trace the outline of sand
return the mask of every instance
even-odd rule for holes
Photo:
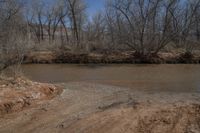
[[[44,101],[36,106],[25,109],[19,112],[6,114],[0,117],[0,132],[5,133],[13,133],[11,132],[20,133],[200,133],[200,97],[199,93],[174,93],[166,92],[154,93],[138,91],[135,91],[131,89],[97,84],[75,82],[73,83],[68,83],[60,85],[64,88],[63,93],[50,100]]]

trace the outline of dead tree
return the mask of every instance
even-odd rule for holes
[[[4,1],[1,1],[0,4],[0,29],[0,71],[1,71],[13,64],[20,64],[22,61],[24,54],[25,50],[26,38],[26,31],[24,25],[23,16],[21,13],[23,4],[22,2],[24,1],[16,0],[8,0]]]
[[[80,47],[81,35],[82,25],[84,20],[83,20],[84,18],[86,6],[83,0],[64,0],[66,1],[66,5],[68,10],[68,16],[71,22],[71,24],[73,32],[73,41],[76,45],[76,47]]]
[[[199,21],[198,16],[200,9],[200,1],[187,1],[184,8],[183,7],[182,13],[184,13],[180,16],[182,16],[182,23],[180,23],[181,30],[180,37],[180,41],[182,44],[183,48],[184,48],[186,53],[191,54],[193,50],[195,47],[195,45],[199,44],[198,38],[199,30]],[[195,30],[196,32],[197,38],[194,38]]]
[[[172,41],[178,34],[180,32],[177,26],[179,22],[177,18],[178,17],[177,13],[178,7],[180,3],[178,0],[171,0],[167,1],[163,0],[153,0],[155,1],[149,0],[113,0],[108,3],[108,5],[116,11],[119,17],[115,20],[117,24],[118,23],[119,30],[118,30],[122,43],[126,45],[132,49],[136,51],[137,54],[143,56],[148,56],[152,54],[152,53],[156,54]],[[126,26],[121,26],[120,23],[124,23],[122,24]],[[125,31],[127,32],[123,32],[121,35],[121,31]]]

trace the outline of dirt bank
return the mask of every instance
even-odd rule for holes
[[[180,63],[189,64],[189,63],[198,64],[200,63],[200,58],[199,53],[192,55],[187,55],[180,52],[162,52],[157,55],[158,56],[143,57],[139,57],[132,52],[133,51],[121,52],[99,53],[81,54],[80,54],[69,52],[57,52],[45,51],[41,51],[39,52],[33,52],[26,54],[24,59],[24,63],[43,63],[41,64],[48,63],[87,63],[99,64],[101,63],[105,64],[114,63],[118,64],[123,63],[136,64],[147,63],[162,64],[166,63],[171,64],[176,64]]]
[[[69,84],[62,84],[65,89],[63,93],[58,97],[55,98],[48,102],[41,104],[39,107],[28,109],[18,113],[13,113],[0,118],[0,132],[31,133],[98,133],[200,133],[200,93],[180,93],[182,94],[163,92],[158,93],[142,92],[137,92],[131,89],[86,83],[67,83]]]
[[[24,78],[11,79],[5,78],[7,79],[1,79],[0,82],[0,116],[2,116],[9,113],[20,111],[29,107],[34,106],[42,102],[42,101],[49,100],[56,96],[62,92],[62,89],[59,88],[53,85],[33,82]]]

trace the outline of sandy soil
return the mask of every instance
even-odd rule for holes
[[[62,93],[62,88],[49,84],[45,84],[33,82],[24,78],[20,78],[12,79],[14,78],[7,79],[9,78],[3,79],[1,77],[0,82],[0,116],[5,116],[3,115],[8,114],[13,112],[17,112],[36,105],[41,103],[44,101],[49,100],[53,98]]]
[[[184,93],[180,94],[170,93],[158,93],[138,92],[125,88],[85,83],[68,83],[62,85],[65,89],[61,95],[51,100],[41,104],[39,106],[24,110],[20,112],[4,115],[0,119],[0,132],[5,133],[200,133],[200,95],[197,93]]]

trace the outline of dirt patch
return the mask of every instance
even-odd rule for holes
[[[200,132],[200,105],[195,104],[193,105],[183,106],[167,108],[168,109],[162,109],[154,111],[144,116],[140,116],[140,118],[138,121],[137,127],[136,128],[138,133],[169,133],[167,132],[174,133],[196,133]]]
[[[135,109],[129,107],[117,108],[93,114],[85,118],[78,120],[66,128],[64,131],[75,132],[94,133],[92,132],[99,133],[103,132],[110,133],[120,133],[124,132],[129,133],[135,132],[134,133],[200,133],[200,105],[196,105],[176,106],[167,105],[166,107],[159,105],[145,106],[143,102],[142,105],[139,105],[139,108]],[[75,127],[83,127],[79,129]]]
[[[33,133],[85,133],[200,133],[200,97],[199,93],[153,93],[138,92],[127,88],[122,88],[118,87],[76,82],[77,83],[71,83],[63,84],[64,90],[62,94],[52,100],[33,108],[16,113],[13,113],[4,117],[0,118],[0,132]]]
[[[1,79],[0,82],[0,115],[4,115],[5,114],[23,110],[24,109],[31,106],[35,105],[40,102],[51,99],[56,96],[62,92],[62,89],[53,85],[33,82],[23,78],[19,78],[15,79]]]

